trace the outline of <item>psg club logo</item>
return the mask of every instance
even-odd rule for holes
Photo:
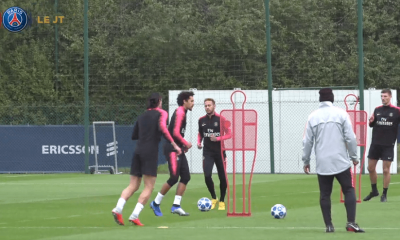
[[[27,26],[28,20],[27,13],[22,9],[18,7],[12,7],[8,9],[3,13],[3,25],[8,31],[13,32],[18,32],[22,30]]]

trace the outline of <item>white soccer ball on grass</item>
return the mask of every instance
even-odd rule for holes
[[[285,206],[281,204],[278,204],[274,205],[271,209],[271,215],[276,219],[281,219],[285,218],[287,211]]]
[[[205,197],[204,197],[200,199],[199,198],[197,205],[199,210],[203,212],[209,211],[211,208],[212,204],[211,200]]]

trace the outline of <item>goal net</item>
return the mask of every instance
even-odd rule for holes
[[[118,173],[118,165],[117,156],[118,142],[116,141],[115,122],[113,121],[93,121],[93,138],[95,151],[94,156],[94,165],[89,166],[90,173],[94,173],[98,174],[104,172],[108,172],[111,174]]]

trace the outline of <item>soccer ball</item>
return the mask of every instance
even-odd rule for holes
[[[200,199],[199,199],[197,203],[198,209],[203,212],[209,211],[210,210],[212,205],[211,200],[205,197],[204,197]]]
[[[276,219],[281,219],[285,218],[286,214],[287,210],[286,212],[286,207],[281,204],[278,204],[274,205],[271,209],[271,215]]]

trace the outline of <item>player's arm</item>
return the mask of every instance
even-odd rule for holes
[[[173,137],[186,147],[189,148],[191,147],[191,143],[189,146],[189,144],[182,136],[180,132],[181,126],[182,126],[182,122],[185,116],[185,113],[181,107],[176,111],[176,113],[175,122],[173,132]]]
[[[398,121],[400,124],[400,107],[396,107],[396,108],[398,111]]]
[[[136,123],[135,123],[132,135],[132,140],[138,140],[139,138],[139,124],[137,120]]]
[[[310,124],[309,120],[308,120],[306,125],[303,137],[303,149],[302,147],[303,152],[302,156],[302,160],[304,164],[304,169],[305,173],[309,174],[310,164],[310,160],[311,152],[313,147],[314,141],[314,135],[313,130]]]
[[[199,118],[198,125],[198,132],[197,143],[198,149],[201,149],[202,147],[201,143],[204,137],[201,125],[200,119]]]
[[[174,141],[167,128],[166,122],[167,123],[168,116],[167,112],[161,109],[159,109],[160,115],[159,119],[158,124],[159,129],[165,138],[165,139],[171,143],[175,142]]]
[[[372,127],[375,125],[377,117],[376,119],[376,107],[373,113],[369,119],[369,126]]]
[[[343,125],[343,134],[346,144],[350,159],[352,160],[354,164],[357,164],[358,162],[357,151],[357,143],[355,133],[354,133],[350,117],[348,114],[345,114],[345,119]]]
[[[170,142],[179,155],[181,154],[181,150],[174,141],[167,128],[167,124],[168,116],[167,112],[161,109],[159,109],[160,115],[158,123],[159,125],[159,129],[162,133],[166,140]]]
[[[230,122],[225,119],[226,118],[221,117],[221,121],[220,125],[222,129],[221,134],[221,136],[217,137],[216,140],[219,141],[221,141],[232,138],[231,137],[231,135]]]

